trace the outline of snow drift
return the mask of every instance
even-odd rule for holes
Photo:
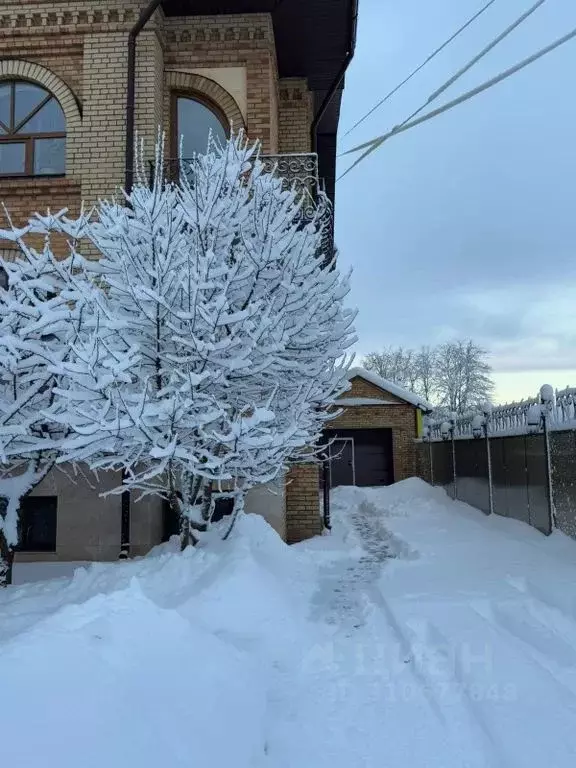
[[[306,599],[302,590],[293,588],[296,574],[304,584],[306,563],[296,552],[291,552],[261,518],[251,516],[241,519],[231,541],[208,550],[190,549],[181,555],[170,552],[170,547],[159,548],[152,556],[126,564],[95,565],[77,570],[74,577],[9,589],[0,595],[0,687],[10,695],[0,722],[3,765],[50,768],[112,768],[130,765],[147,768],[199,765],[255,768],[265,751],[263,729],[269,670],[305,632]]]

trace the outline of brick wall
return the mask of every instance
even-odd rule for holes
[[[242,66],[246,68],[247,106],[246,127],[249,137],[261,139],[265,152],[277,152],[277,115],[272,113],[277,85],[275,41],[271,19],[268,13],[211,17],[206,16],[169,18],[165,20],[166,39],[165,66],[167,70],[189,69],[199,67],[228,66]]]
[[[82,170],[82,198],[90,204],[96,201],[99,197],[110,196],[124,181],[124,152],[127,52],[125,35],[121,33],[99,33],[85,36],[83,64],[84,88],[84,104],[82,137],[77,153]]]
[[[279,153],[298,153],[310,151],[310,127],[312,119],[312,98],[305,79],[280,79],[279,86]]]
[[[45,179],[32,179],[24,181],[13,179],[0,179],[0,201],[4,200],[10,216],[16,225],[26,222],[34,211],[45,212],[48,207],[55,212],[67,208],[72,216],[79,212],[81,199],[81,191],[79,182],[73,179],[65,178]],[[65,255],[67,251],[66,242],[63,236],[53,235],[52,240],[53,251],[58,255]],[[38,249],[42,248],[44,237],[40,235],[32,235],[27,237],[28,244]],[[10,228],[2,208],[0,209],[0,228]],[[15,250],[17,246],[0,239],[0,249]]]
[[[144,158],[146,163],[154,158],[155,145],[159,127],[163,124],[164,88],[164,54],[161,42],[156,31],[146,31],[140,34],[137,45],[136,74],[136,112],[135,121],[138,141],[143,141],[144,147]],[[124,140],[122,136],[121,145],[124,149]],[[123,132],[126,127],[123,123]]]
[[[286,539],[288,543],[296,543],[320,534],[322,530],[322,520],[320,515],[319,490],[319,467],[314,464],[300,464],[292,467],[287,476],[286,495]]]

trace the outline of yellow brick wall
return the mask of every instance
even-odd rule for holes
[[[85,35],[83,63],[84,95],[83,129],[81,143],[77,150],[82,172],[82,197],[90,205],[102,196],[111,196],[124,181],[124,151],[127,55],[126,36],[121,33],[100,33]]]
[[[164,88],[164,54],[161,42],[156,31],[145,30],[139,35],[137,45],[136,72],[136,114],[135,121],[138,143],[143,142],[144,146],[144,158],[146,162],[153,160],[156,140],[159,128],[163,122]]]
[[[165,66],[167,70],[189,69],[201,67],[226,66],[244,66],[246,70],[247,98],[247,112],[246,127],[249,138],[261,139],[264,152],[277,152],[277,114],[273,114],[277,83],[274,32],[269,14],[239,15],[211,17],[207,16],[167,18],[165,22],[166,39]]]
[[[293,466],[287,475],[286,486],[286,539],[288,543],[295,543],[312,537],[321,533],[323,525],[320,512],[319,466],[314,464],[301,464]]]
[[[312,98],[305,79],[280,79],[279,86],[279,153],[301,153],[310,151],[310,129],[312,118]]]

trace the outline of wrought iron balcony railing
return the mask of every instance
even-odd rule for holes
[[[283,179],[286,188],[293,187],[302,198],[302,205],[300,211],[300,218],[303,225],[310,221],[320,213],[320,218],[322,229],[322,243],[319,256],[324,263],[330,263],[334,255],[334,229],[332,204],[324,192],[318,173],[318,156],[312,152],[305,154],[286,154],[262,155],[261,159],[265,167],[269,172],[273,172]],[[164,159],[165,177],[176,182],[182,173],[189,173],[193,163],[191,159]],[[154,174],[154,167],[151,165],[151,179]]]

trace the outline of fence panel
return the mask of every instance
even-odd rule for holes
[[[529,521],[531,525],[547,535],[551,533],[551,520],[547,479],[547,469],[545,443],[544,434],[526,435],[525,441],[529,514]]]
[[[502,516],[508,516],[508,499],[504,445],[505,438],[490,439],[490,446],[492,466],[493,484],[493,496],[494,512]]]
[[[448,494],[453,498],[453,477],[452,450],[451,441],[445,442],[436,442],[432,443],[432,448],[433,454],[432,458],[434,479],[434,484],[445,488]]]
[[[486,441],[482,439],[474,439],[470,440],[455,440],[457,476],[457,498],[487,513],[490,513],[490,501]]]
[[[559,529],[576,539],[576,431],[560,431],[550,433],[550,439],[552,466],[553,499],[557,525]]]
[[[490,493],[487,448],[489,444],[492,469],[493,512],[528,524],[545,534],[551,533],[554,526],[576,540],[576,432],[574,428],[560,429],[562,423],[557,415],[550,421],[551,427],[549,434],[551,475],[549,488],[548,459],[546,452],[546,438],[541,426],[540,431],[528,430],[523,434],[490,434],[489,439],[459,436],[454,441],[434,439],[429,443],[421,443],[420,450],[428,457],[431,450],[433,458],[433,483],[444,488],[450,497],[454,498],[454,478],[452,458],[453,444],[456,457],[456,497],[484,512],[490,512]],[[576,389],[569,403],[576,413]],[[428,474],[429,460],[425,458],[420,464]],[[571,425],[576,419],[574,413],[569,411]],[[550,492],[552,496],[554,520],[550,506]]]
[[[529,524],[528,480],[527,476],[525,436],[509,437],[504,440],[504,456],[507,498],[507,516]]]

